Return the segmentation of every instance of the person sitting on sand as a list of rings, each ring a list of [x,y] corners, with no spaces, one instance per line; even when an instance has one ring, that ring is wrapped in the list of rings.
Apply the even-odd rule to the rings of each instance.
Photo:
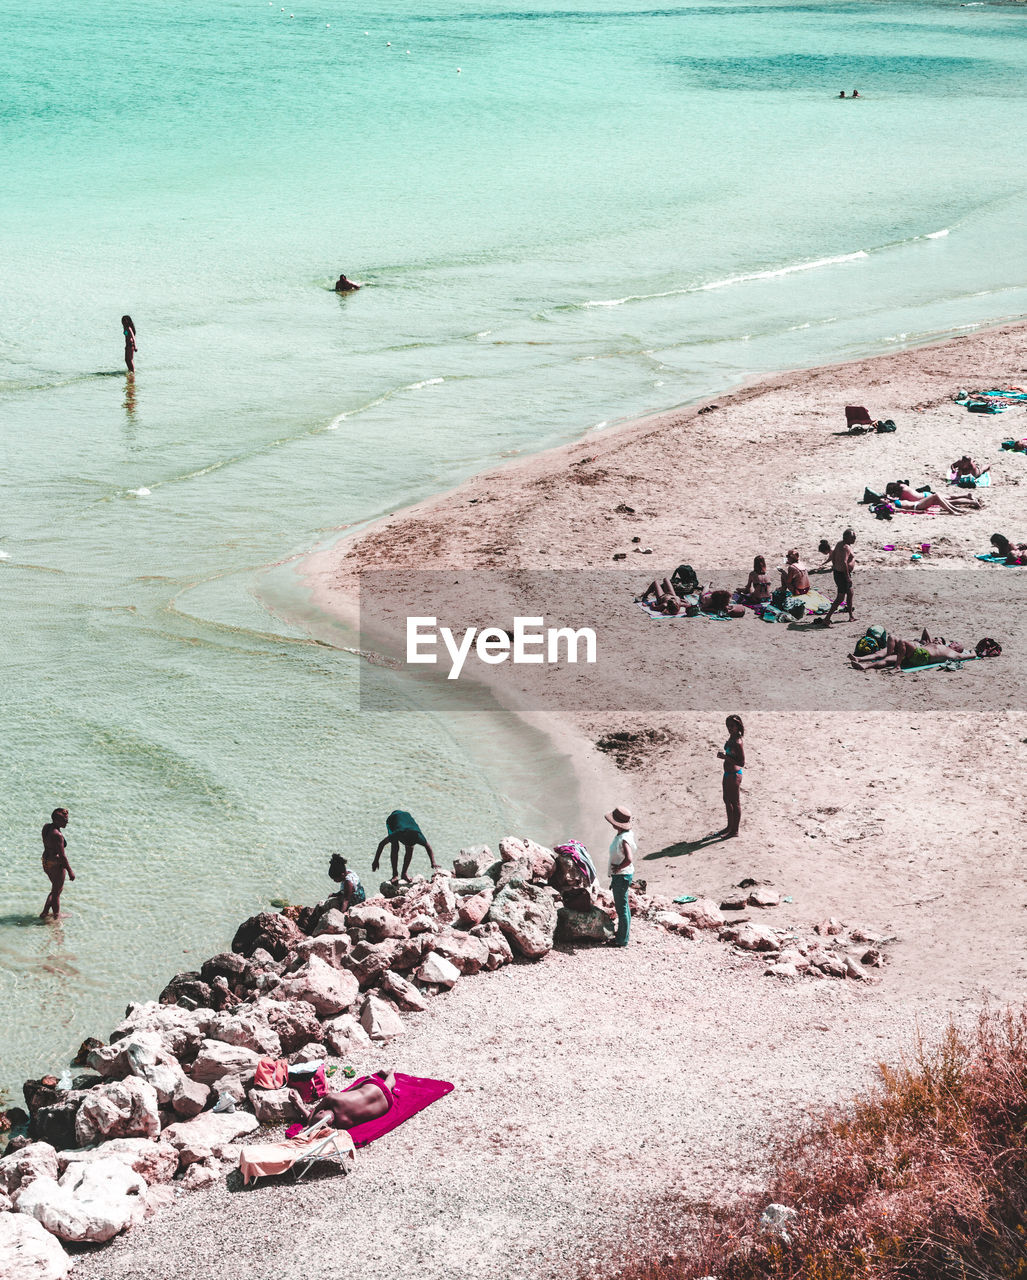
[[[993,549],[993,555],[999,557],[1008,565],[1022,565],[1027,564],[1027,543],[1012,544],[1004,535],[995,532],[988,541]]]
[[[68,809],[58,808],[51,813],[51,821],[42,827],[43,850],[42,861],[43,870],[50,881],[51,888],[39,918],[44,920],[50,912],[54,920],[61,919],[60,900],[66,877],[74,881],[75,875],[66,856],[66,843],[63,833],[69,819]]]
[[[770,580],[767,574],[766,559],[762,556],[755,556],[753,564],[753,568],[744,587],[739,589],[739,593],[743,602],[752,605],[765,603],[770,600],[771,594]]]
[[[818,553],[824,557],[822,563],[809,570],[810,573],[824,573],[832,570],[833,560],[833,549],[830,543],[827,539],[821,539],[818,545]]]
[[[891,636],[884,651],[861,657],[849,654],[849,663],[857,670],[883,669],[901,667],[904,671],[946,662],[962,662],[978,657],[998,656],[1001,650],[993,641],[981,639],[973,652],[954,642],[945,643],[939,639],[929,639],[925,630],[918,642]]]
[[[779,569],[781,585],[791,597],[807,594],[811,589],[808,569],[801,560],[797,549],[793,548],[786,553],[786,566]]]
[[[978,479],[989,471],[991,467],[982,469],[969,455],[964,455],[950,465],[950,469],[953,479],[957,481],[963,477],[970,477],[974,479]]]
[[[831,552],[831,563],[836,589],[836,596],[829,608],[828,613],[821,618],[815,619],[814,625],[829,627],[835,611],[843,602],[847,608],[850,622],[855,620],[853,594],[853,571],[855,560],[852,548],[856,540],[856,533],[851,529],[846,529],[841,539]]]
[[[361,288],[361,284],[348,279],[345,274],[341,273],[334,285],[334,291],[341,294],[359,290]]]
[[[411,878],[408,873],[414,850],[419,844],[426,849],[433,870],[438,869],[432,848],[413,817],[407,811],[393,811],[386,820],[388,834],[382,839],[377,848],[372,865],[372,872],[377,872],[384,846],[389,844],[392,870],[392,881],[400,879],[398,871],[398,855],[400,843],[404,846],[405,853],[402,871],[402,879],[409,882]]]
[[[939,494],[922,495],[903,482],[896,481],[888,484],[885,491],[887,497],[896,510],[918,512],[941,510],[949,514],[965,514],[968,509],[980,509],[983,505],[981,500],[968,494],[953,495],[947,498]]]
[[[326,1118],[330,1127],[336,1129],[349,1129],[385,1115],[394,1105],[396,1080],[394,1072],[390,1070],[358,1078],[344,1090],[328,1092],[306,1105],[297,1090],[289,1089],[289,1097],[297,1113],[305,1124],[310,1125]]]

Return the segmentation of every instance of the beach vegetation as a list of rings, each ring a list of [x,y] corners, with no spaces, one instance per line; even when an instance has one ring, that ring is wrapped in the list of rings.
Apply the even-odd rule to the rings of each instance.
[[[658,1258],[628,1258],[616,1274],[622,1280],[887,1280],[1027,1280],[1027,1008],[985,1014],[969,1033],[951,1026],[940,1042],[927,1048],[919,1039],[907,1060],[895,1067],[880,1065],[876,1085],[851,1103],[805,1123],[781,1139],[774,1151],[773,1176],[765,1190],[717,1207],[678,1204],[678,1219],[691,1237]],[[794,1208],[797,1215],[781,1228],[761,1224],[762,1212],[770,1202]]]

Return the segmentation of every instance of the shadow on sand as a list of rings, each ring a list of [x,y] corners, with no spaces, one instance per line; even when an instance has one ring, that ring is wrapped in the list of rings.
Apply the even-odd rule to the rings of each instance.
[[[708,834],[695,840],[678,842],[659,850],[644,855],[642,861],[651,861],[690,855],[699,850],[714,843],[719,843],[729,838],[725,829]]]

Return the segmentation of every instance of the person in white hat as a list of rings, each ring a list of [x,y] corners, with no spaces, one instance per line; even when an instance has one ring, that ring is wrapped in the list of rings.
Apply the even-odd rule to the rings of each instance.
[[[637,850],[637,841],[632,828],[631,811],[624,807],[616,807],[604,817],[616,832],[610,847],[609,871],[618,920],[616,935],[610,946],[628,947],[630,923],[630,908],[628,895],[634,872],[633,856]]]

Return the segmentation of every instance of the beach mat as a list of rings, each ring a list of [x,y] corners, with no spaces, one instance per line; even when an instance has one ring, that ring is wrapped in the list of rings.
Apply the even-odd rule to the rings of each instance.
[[[348,1132],[356,1148],[364,1147],[398,1127],[407,1120],[453,1090],[453,1083],[427,1078],[418,1078],[396,1072],[396,1082],[393,1092],[395,1103],[383,1116],[350,1128]],[[295,1125],[285,1131],[288,1138]]]
[[[1000,567],[1023,568],[1026,566],[1014,564],[1007,564],[1005,558],[992,554],[978,554],[974,557],[980,561],[997,565]]]
[[[921,672],[943,669],[953,671],[960,670],[966,662],[980,660],[979,654],[963,659],[946,661],[913,668],[892,668],[903,674],[915,674]]]
[[[695,615],[688,615],[683,611],[675,615],[662,614],[640,600],[635,600],[635,604],[652,619],[662,621],[676,621],[683,620],[694,621],[704,619],[709,621],[734,620],[730,618],[707,614],[701,611]],[[686,603],[697,603],[694,598],[686,598]]]

